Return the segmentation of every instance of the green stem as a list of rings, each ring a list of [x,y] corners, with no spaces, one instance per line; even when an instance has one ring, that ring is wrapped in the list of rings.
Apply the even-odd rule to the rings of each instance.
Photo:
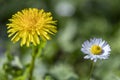
[[[45,47],[46,41],[42,41],[41,39],[41,44],[37,46],[33,46],[33,50],[31,63],[29,69],[29,73],[28,80],[33,80],[33,76],[35,64],[36,57],[41,55],[42,49]]]
[[[90,71],[88,79],[89,80],[91,79],[94,67],[95,67],[95,63],[93,62],[92,61]]]
[[[29,79],[27,80],[32,80],[33,76],[33,73],[35,65],[35,60],[38,53],[38,47],[33,47],[32,60],[31,61],[29,73]]]

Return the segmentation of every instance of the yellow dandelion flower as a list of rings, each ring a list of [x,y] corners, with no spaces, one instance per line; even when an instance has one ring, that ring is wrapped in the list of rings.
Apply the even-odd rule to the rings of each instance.
[[[13,15],[11,19],[9,19],[10,23],[7,24],[8,28],[7,26],[8,31],[7,31],[9,35],[8,36],[8,37],[12,37],[11,41],[15,42],[14,43],[20,40],[21,40],[20,46],[21,44],[21,46],[26,45],[28,48],[31,42],[32,43],[35,45],[41,44],[40,43],[41,38],[43,40],[49,40],[51,39],[49,34],[53,34],[57,32],[56,28],[55,24],[56,26],[56,21],[54,21],[52,16],[51,12],[45,12],[43,9],[39,10],[36,8],[28,8],[30,9],[25,9],[20,12],[19,10],[16,14]]]

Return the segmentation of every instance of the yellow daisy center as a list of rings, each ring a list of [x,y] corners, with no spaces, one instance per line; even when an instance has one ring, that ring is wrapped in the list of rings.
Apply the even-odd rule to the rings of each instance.
[[[100,55],[102,52],[102,48],[101,47],[97,45],[93,45],[91,48],[91,50],[92,54],[96,55]]]

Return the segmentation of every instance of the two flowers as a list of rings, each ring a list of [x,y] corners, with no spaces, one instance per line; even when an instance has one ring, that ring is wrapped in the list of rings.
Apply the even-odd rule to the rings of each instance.
[[[35,45],[36,45],[40,44],[40,40],[50,40],[51,38],[49,34],[53,34],[52,35],[56,33],[57,31],[56,25],[56,21],[54,20],[53,19],[52,14],[50,12],[46,12],[42,9],[43,10],[39,10],[35,8],[28,8],[30,9],[25,9],[20,12],[18,12],[14,15],[13,15],[11,19],[9,19],[10,23],[7,24],[8,32],[9,33],[8,37],[12,37],[12,39],[11,39],[14,43],[20,40],[21,40],[20,44],[21,46],[26,45],[28,48],[32,42],[34,46]],[[109,44],[106,43],[108,42],[101,40],[103,39],[96,38],[92,38],[94,39],[90,39],[90,41],[85,41],[82,45],[81,51],[85,54],[86,54],[85,59],[90,59],[94,61],[95,63],[97,60],[98,59],[107,59],[109,57],[111,49],[110,48]]]

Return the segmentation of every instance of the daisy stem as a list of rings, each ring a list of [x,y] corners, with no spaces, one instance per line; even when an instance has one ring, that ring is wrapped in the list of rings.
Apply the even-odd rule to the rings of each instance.
[[[29,73],[29,77],[28,80],[32,80],[33,76],[34,69],[35,65],[35,61],[38,53],[38,47],[33,47],[32,60],[31,61]]]
[[[94,61],[93,63],[92,61],[90,71],[88,79],[89,80],[91,79],[92,75],[95,65]]]

